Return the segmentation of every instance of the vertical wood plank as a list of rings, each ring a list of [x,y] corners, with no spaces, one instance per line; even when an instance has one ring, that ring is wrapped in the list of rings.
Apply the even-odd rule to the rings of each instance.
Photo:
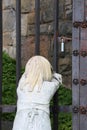
[[[78,79],[79,81],[79,55],[77,56],[72,55],[72,106],[75,107],[73,106],[79,107],[79,95],[80,97],[79,92],[79,82],[76,86],[73,82],[74,79]],[[79,28],[73,28],[72,41],[72,48],[73,52],[74,50],[78,50],[79,52]],[[73,130],[80,130],[79,127],[79,113],[73,113],[72,118],[72,122]]]
[[[80,22],[84,20],[84,0],[73,0],[73,22],[76,21],[80,21]]]
[[[75,88],[77,87],[72,83],[72,90],[73,102],[72,100],[73,106],[76,106],[80,108],[80,106],[86,107],[87,101],[86,103],[87,95],[87,89],[86,85],[82,85],[81,82],[82,79],[87,80],[85,79],[87,76],[87,58],[80,55],[83,54],[80,52],[85,51],[87,51],[86,49],[87,47],[86,43],[87,41],[87,30],[86,28],[82,28],[79,26],[78,28],[74,28],[73,33],[73,48],[77,46],[77,44],[75,45],[74,41],[77,34],[76,34],[75,30],[77,29],[79,30],[78,35],[79,33],[78,47],[79,57],[76,61],[76,57],[72,57],[72,70],[73,68],[72,75],[72,79],[76,76],[74,75],[78,75],[79,83],[77,86],[79,88]],[[80,22],[85,23],[83,22],[87,20],[87,0],[73,0],[73,22],[78,22],[76,23]],[[87,130],[87,124],[86,126],[87,119],[85,118],[87,118],[85,114],[81,114],[80,109],[79,112],[74,114],[73,112],[73,130]],[[76,69],[76,73],[75,71]],[[78,72],[79,70],[79,74]]]
[[[80,55],[80,81],[83,80],[81,79],[87,80],[87,56],[83,57],[84,56]],[[87,28],[85,29],[86,28],[81,28],[80,37],[80,48],[81,52],[84,51],[86,51],[87,53]],[[83,85],[80,83],[80,106],[86,107],[87,105],[87,84],[85,85]],[[80,114],[80,130],[85,129],[83,130],[87,130],[87,115],[85,114]]]
[[[87,22],[87,0],[85,0],[85,19]]]

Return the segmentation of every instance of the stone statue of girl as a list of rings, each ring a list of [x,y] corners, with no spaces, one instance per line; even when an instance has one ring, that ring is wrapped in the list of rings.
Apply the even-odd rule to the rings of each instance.
[[[13,129],[11,130],[51,130],[50,116],[50,112],[49,108],[50,104],[50,101],[57,90],[58,90],[59,86],[62,82],[62,76],[59,74],[54,72],[52,67],[48,60],[45,57],[41,56],[32,56],[34,57],[30,58],[26,65],[25,70],[25,71],[22,76],[19,82],[17,90],[17,94],[18,98],[17,103],[17,110],[15,118],[13,125]]]

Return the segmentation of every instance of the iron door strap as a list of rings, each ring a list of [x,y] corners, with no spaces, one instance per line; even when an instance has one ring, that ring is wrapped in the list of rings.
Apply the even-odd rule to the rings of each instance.
[[[81,21],[75,21],[73,24],[74,27],[76,28],[80,27],[83,28],[87,28],[87,21],[79,22]]]
[[[78,113],[83,114],[87,114],[87,106],[81,106],[77,107],[79,106],[74,106],[73,109],[73,113],[78,114]]]

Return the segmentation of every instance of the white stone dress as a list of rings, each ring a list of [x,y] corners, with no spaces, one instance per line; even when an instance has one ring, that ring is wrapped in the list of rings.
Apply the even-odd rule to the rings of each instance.
[[[24,74],[22,77],[19,83],[17,90],[18,99],[17,104],[17,110],[12,130],[51,130],[50,118],[49,116],[50,114],[49,109],[49,105],[50,101],[52,98],[54,94],[57,90],[59,87],[59,83],[63,82],[62,81],[61,75],[56,73],[55,72],[54,77],[51,82],[45,81],[43,83],[42,87],[40,91],[38,91],[38,87],[36,86],[32,92],[29,91],[29,87],[27,86],[25,86],[22,90],[20,87],[22,83],[22,86],[25,79]]]

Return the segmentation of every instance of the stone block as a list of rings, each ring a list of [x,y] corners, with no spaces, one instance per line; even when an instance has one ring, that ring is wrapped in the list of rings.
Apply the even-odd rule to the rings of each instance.
[[[29,12],[30,12],[34,11],[35,7],[35,0],[21,0],[21,9],[22,13]]]
[[[65,0],[65,8],[64,6],[65,10],[65,18],[68,20],[72,20],[72,0]]]
[[[15,15],[15,11],[13,10],[4,10],[3,13],[3,32],[12,32],[15,28],[16,20]]]
[[[30,25],[35,23],[35,12],[31,12],[33,13],[29,13],[28,16],[28,24],[30,24]]]
[[[50,33],[53,33],[53,21],[52,23],[42,24],[40,26],[40,34],[45,34],[50,35],[48,33],[49,29],[49,25],[51,30],[50,29]],[[35,25],[34,24],[32,25],[28,25],[28,35],[35,35]]]
[[[59,34],[65,36],[71,36],[72,34],[72,22],[70,21],[59,21]]]
[[[35,35],[35,25],[34,24],[32,25],[28,25],[28,35]]]
[[[8,45],[12,46],[13,45],[13,41],[11,36],[11,32],[6,32],[8,33],[4,33],[3,36],[3,40],[4,46],[10,46]]]
[[[68,64],[72,63],[71,62],[71,59],[70,58],[65,56],[65,58],[63,58],[59,57],[59,65],[62,66]]]
[[[22,45],[22,65],[24,66],[28,60],[28,59],[34,55],[35,55],[35,37],[33,36],[29,36]],[[48,58],[49,58],[49,54],[48,56],[49,52],[48,54],[49,48],[49,41],[50,43],[48,36],[44,35],[40,37],[40,55],[42,55]]]
[[[52,7],[48,8],[45,8],[45,9],[41,11],[41,23],[45,23],[53,21],[53,12],[54,14],[53,9]]]
[[[23,36],[27,36],[28,28],[28,14],[22,14],[21,17],[21,35]]]
[[[40,0],[40,5],[41,9],[48,8],[49,8],[53,7],[54,3],[54,1],[52,0]]]
[[[14,60],[16,57],[16,48],[12,46],[9,46],[8,51],[9,56],[11,56]]]
[[[15,8],[16,6],[16,0],[3,0],[3,9]]]
[[[11,33],[12,41],[13,39],[13,45],[12,43],[13,47],[16,47],[16,30],[15,30]]]

